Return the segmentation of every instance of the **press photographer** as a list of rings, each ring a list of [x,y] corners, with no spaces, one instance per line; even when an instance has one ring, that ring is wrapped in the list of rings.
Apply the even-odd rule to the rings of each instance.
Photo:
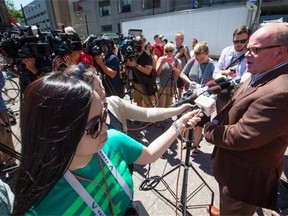
[[[156,81],[156,73],[152,73],[152,59],[151,55],[144,50],[144,41],[142,36],[136,36],[132,43],[132,47],[136,52],[135,58],[131,58],[127,59],[126,66],[128,69],[131,68],[133,72],[133,98],[135,102],[136,102],[138,106],[147,107],[155,106],[156,100],[156,95],[157,90]]]
[[[120,97],[124,97],[124,93],[123,84],[120,75],[120,61],[117,55],[113,52],[114,46],[114,42],[110,39],[106,37],[97,37],[92,35],[88,39],[86,43],[86,52],[93,57],[95,63],[95,67],[101,70],[102,76],[102,80],[107,96],[116,95]]]
[[[81,40],[75,30],[71,27],[68,27],[64,28],[63,32],[52,31],[52,37],[51,42],[53,49],[53,69],[62,71],[73,64],[78,64],[81,62],[83,62],[90,65],[93,65],[93,58],[89,55],[83,52],[83,48]]]
[[[43,73],[51,71],[51,57],[50,59],[51,50],[49,42],[48,42],[45,34],[43,34],[38,30],[37,35],[34,35],[30,26],[26,26],[16,31],[7,32],[1,36],[0,46],[1,52],[4,56],[13,62],[7,66],[12,70],[17,70],[19,77],[20,91],[24,92],[27,86]]]

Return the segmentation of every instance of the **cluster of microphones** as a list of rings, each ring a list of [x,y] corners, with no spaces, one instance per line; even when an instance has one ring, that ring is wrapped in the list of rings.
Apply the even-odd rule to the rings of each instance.
[[[201,87],[196,90],[188,89],[189,90],[185,93],[181,99],[179,99],[175,104],[171,105],[175,107],[177,106],[181,106],[182,104],[189,103],[195,105],[195,107],[201,108],[203,113],[205,113],[205,115],[210,116],[212,113],[216,104],[216,99],[218,94],[227,92],[231,92],[233,89],[237,88],[241,85],[240,80],[227,80],[226,78],[222,77],[221,78],[214,80],[208,81],[205,86]]]

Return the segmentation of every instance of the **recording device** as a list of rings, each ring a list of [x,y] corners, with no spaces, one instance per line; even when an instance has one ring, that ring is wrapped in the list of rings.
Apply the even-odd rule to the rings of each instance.
[[[103,54],[101,53],[106,53],[110,51],[111,51],[114,46],[114,42],[110,39],[109,38],[104,36],[99,36],[91,35],[84,41],[83,46],[85,47],[84,52],[92,56],[99,55]]]
[[[36,60],[37,69],[42,71],[47,72],[52,70],[52,66],[51,61],[46,61],[59,55],[63,57],[68,54],[75,50],[82,50],[82,45],[80,39],[76,33],[65,33],[61,30],[50,30],[50,32],[41,32],[38,26],[37,35],[33,34],[31,26],[26,26],[16,31],[12,31],[4,33],[0,37],[0,45],[1,53],[5,56],[12,59],[14,63],[17,67],[19,71],[23,71],[22,59],[34,57]],[[40,69],[39,66],[43,66]]]
[[[197,97],[194,101],[194,102],[201,110],[205,115],[209,117],[213,112],[215,110],[216,104],[216,100],[217,96],[216,94],[212,94],[208,96],[201,94],[201,95]]]
[[[238,87],[239,87],[239,81],[237,84],[237,80],[231,80],[229,81],[225,81],[218,83],[217,83],[214,81],[212,81],[216,84],[212,86],[211,84],[212,82],[210,82],[211,87],[205,86],[204,87],[199,89],[197,92],[193,93],[193,91],[189,91],[185,92],[182,98],[178,100],[175,104],[172,105],[172,107],[175,107],[180,106],[185,103],[189,103],[194,104],[196,99],[202,94],[208,97],[211,95],[216,94],[216,95],[224,91],[230,91]]]
[[[168,63],[172,63],[173,59],[172,61],[172,58],[163,58],[163,62]]]
[[[124,56],[124,59],[122,63],[125,63],[127,60],[132,61],[137,59],[138,55],[138,53],[142,51],[141,43],[138,41],[136,41],[134,36],[128,35],[130,36],[125,37],[121,42],[119,46],[120,53]]]
[[[20,60],[20,59],[32,57],[39,58],[44,55],[45,56],[49,55],[50,51],[50,46],[49,42],[46,41],[45,35],[38,30],[38,35],[34,36],[32,30],[30,26],[25,26],[27,27],[20,28],[19,30],[15,31],[6,32],[0,36],[1,40],[0,41],[0,45],[1,53],[5,56],[11,58],[15,60]]]

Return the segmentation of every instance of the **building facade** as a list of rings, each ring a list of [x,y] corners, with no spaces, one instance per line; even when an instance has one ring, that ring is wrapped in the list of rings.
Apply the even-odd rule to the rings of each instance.
[[[7,29],[11,28],[11,24],[8,16],[8,11],[4,0],[0,0],[0,32],[4,32],[8,30]]]
[[[59,1],[55,0],[35,0],[23,7],[23,11],[25,16],[25,21],[24,19],[25,24],[30,26],[33,25],[39,25],[40,30],[43,31],[47,31],[51,29],[61,29],[63,25],[64,26],[68,26],[71,25],[71,20],[69,7],[68,0],[63,0]]]
[[[42,31],[46,31],[50,29],[59,29],[63,26],[72,26],[79,34],[82,38],[86,38],[90,34],[99,35],[105,33],[121,33],[128,34],[121,31],[121,22],[132,19],[159,14],[173,12],[182,10],[186,10],[209,7],[246,2],[247,0],[60,0],[35,0],[24,7],[24,11],[28,26],[29,25],[39,25]],[[288,21],[288,0],[262,0],[262,4],[260,22],[266,19],[277,19],[281,17]],[[257,4],[260,0],[248,0]]]

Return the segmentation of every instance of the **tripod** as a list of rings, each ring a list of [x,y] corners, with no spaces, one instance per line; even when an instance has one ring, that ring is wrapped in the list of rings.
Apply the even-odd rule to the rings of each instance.
[[[169,96],[172,97],[173,97],[173,95],[175,96],[175,100],[179,99],[177,98],[176,89],[176,83],[173,81],[175,80],[173,71],[171,69],[169,77],[164,86],[163,86],[161,91],[158,95],[158,101],[157,99],[156,104],[158,104],[160,98],[163,93],[163,92],[168,85],[169,81],[170,83],[170,85],[171,87]]]
[[[144,190],[148,190],[152,189],[168,202],[182,212],[183,216],[192,215],[187,211],[188,209],[206,207],[209,205],[213,206],[214,198],[214,192],[199,173],[193,166],[191,162],[189,162],[190,155],[192,147],[193,130],[190,129],[188,139],[186,142],[186,154],[185,161],[178,165],[168,172],[160,177],[161,176],[151,177],[144,180],[140,186]],[[182,182],[182,188],[181,193],[180,200],[167,183],[164,179],[167,176],[177,170],[180,166],[184,166],[184,170]],[[197,205],[187,205],[188,201],[198,193],[201,189],[205,187],[206,186],[211,193],[211,201],[209,204]],[[197,176],[201,179],[202,183],[193,191],[188,195],[187,187],[189,170],[191,167]],[[160,181],[161,181],[168,191],[176,200],[176,204],[160,193],[156,188],[156,187]]]

